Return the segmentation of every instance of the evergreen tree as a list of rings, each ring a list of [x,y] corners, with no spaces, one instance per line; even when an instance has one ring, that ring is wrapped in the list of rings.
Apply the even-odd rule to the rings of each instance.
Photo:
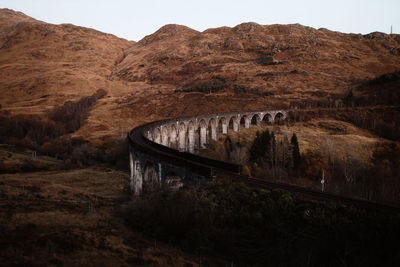
[[[263,149],[262,143],[262,139],[259,132],[257,131],[255,139],[254,139],[252,144],[249,150],[250,156],[250,160],[254,162],[262,155],[262,147]]]
[[[292,152],[293,164],[296,169],[300,163],[301,157],[299,149],[298,141],[297,137],[295,133],[293,133],[291,140]]]
[[[344,102],[345,106],[350,107],[348,106],[353,106],[353,93],[351,89],[347,94],[344,99]]]
[[[283,145],[283,166],[286,168],[292,168],[293,166],[293,155],[291,146],[289,142],[287,134],[285,132],[284,136],[283,141],[282,147]]]
[[[271,131],[270,140],[269,157],[269,161],[270,167],[276,165],[276,139],[273,131],[272,133]]]
[[[224,142],[224,147],[227,157],[228,160],[230,160],[230,156],[232,151],[233,151],[232,142],[229,136],[227,136]]]
[[[250,160],[254,162],[258,161],[256,162],[262,163],[263,158],[268,160],[271,159],[271,151],[270,153],[271,147],[271,137],[268,129],[260,134],[258,131],[256,134],[256,136],[249,150],[250,156]]]

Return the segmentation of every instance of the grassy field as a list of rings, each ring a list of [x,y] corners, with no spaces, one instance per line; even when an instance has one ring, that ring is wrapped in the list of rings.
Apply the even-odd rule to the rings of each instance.
[[[50,171],[29,173],[7,174],[0,175],[0,259],[1,265],[33,265],[98,266],[148,265],[159,266],[173,265],[178,266],[196,266],[198,261],[195,256],[190,256],[159,242],[143,237],[127,228],[120,214],[121,208],[130,200],[129,187],[129,177],[127,173],[104,168],[88,168],[64,171]]]

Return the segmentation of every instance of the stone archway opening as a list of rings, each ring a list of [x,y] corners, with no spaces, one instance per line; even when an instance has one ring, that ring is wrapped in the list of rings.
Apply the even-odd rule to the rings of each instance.
[[[275,115],[274,123],[279,125],[283,125],[284,121],[284,117],[283,113],[279,112]]]
[[[220,138],[221,134],[227,134],[227,123],[226,118],[223,117],[219,119],[218,126],[218,135]]]
[[[148,130],[150,131],[147,131],[147,135],[146,135],[148,140],[153,141],[153,135],[152,131]]]
[[[228,126],[228,132],[233,131],[234,131],[234,129],[235,121],[233,120],[236,120],[232,117],[233,118],[230,118]]]
[[[203,120],[201,120],[199,124],[199,148],[202,149],[206,147],[207,141],[207,125],[205,121]]]
[[[165,127],[162,127],[162,136],[161,141],[162,145],[167,146],[169,145],[169,135],[167,126],[163,126]]]
[[[254,125],[259,126],[261,123],[261,119],[259,115],[258,114],[254,114],[251,119],[251,125]]]
[[[182,187],[183,185],[183,180],[181,176],[180,176],[174,172],[168,172],[166,176],[164,177],[162,185],[163,185],[163,188],[174,190],[176,190]]]
[[[208,139],[211,140],[217,140],[217,128],[216,121],[213,117],[212,119],[210,119],[208,126]]]
[[[246,124],[247,116],[245,115],[241,117],[240,122],[240,128],[246,128]]]
[[[194,124],[191,120],[188,124],[188,134],[187,132],[188,140],[188,148],[187,150],[191,153],[195,152],[194,151],[195,145],[195,129]]]
[[[153,192],[159,189],[159,183],[157,171],[153,164],[151,163],[147,163],[144,170],[144,175],[143,179],[142,192],[145,193]]]
[[[135,195],[139,195],[141,192],[142,191],[143,179],[142,167],[140,162],[137,156],[135,156],[134,164],[133,166],[134,170],[133,181],[133,190]]]
[[[185,151],[186,149],[186,127],[184,123],[182,121],[179,125],[178,142],[178,147],[179,151]]]
[[[171,148],[176,149],[178,148],[177,143],[177,130],[175,125],[171,125],[170,130],[170,134],[169,138],[170,142],[169,144]]]
[[[268,114],[265,114],[262,120],[263,124],[267,125],[271,125],[273,121],[271,114],[267,113]]]
[[[154,131],[154,142],[159,143],[157,144],[161,144],[161,133],[159,128],[156,128]]]

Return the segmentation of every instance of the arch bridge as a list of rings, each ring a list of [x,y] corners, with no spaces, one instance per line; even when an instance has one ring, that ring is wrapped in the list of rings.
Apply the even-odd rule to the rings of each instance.
[[[218,140],[219,137],[232,131],[237,132],[242,128],[249,128],[253,125],[258,125],[279,123],[287,118],[288,114],[286,110],[267,110],[261,111],[233,112],[186,117],[157,121],[140,126],[132,130],[128,135],[130,143],[130,163],[131,175],[130,186],[135,195],[155,190],[162,187],[178,188],[185,183],[198,183],[214,175],[216,168],[238,173],[242,170],[240,165],[202,157],[195,154],[198,150],[206,147],[210,140]]]

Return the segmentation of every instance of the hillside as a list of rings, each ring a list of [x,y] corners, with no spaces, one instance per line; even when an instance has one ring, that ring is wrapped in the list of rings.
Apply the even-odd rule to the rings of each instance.
[[[92,107],[87,122],[73,135],[95,140],[114,139],[130,128],[141,123],[161,118],[220,111],[281,107],[288,107],[292,104],[316,100],[342,99],[347,92],[382,74],[400,71],[400,36],[375,33],[365,35],[334,32],[326,29],[315,29],[296,24],[292,25],[261,25],[254,23],[244,23],[232,28],[224,27],[199,32],[181,25],[167,25],[136,43],[94,30],[72,25],[54,25],[38,21],[8,9],[1,9],[0,15],[0,102],[3,112],[14,114],[42,114],[55,105],[61,105],[67,101],[73,101],[92,94],[99,89],[107,90],[107,96]],[[212,93],[192,92],[195,85],[201,85],[206,82],[215,83],[220,90]],[[186,92],[173,92],[177,89]]]

